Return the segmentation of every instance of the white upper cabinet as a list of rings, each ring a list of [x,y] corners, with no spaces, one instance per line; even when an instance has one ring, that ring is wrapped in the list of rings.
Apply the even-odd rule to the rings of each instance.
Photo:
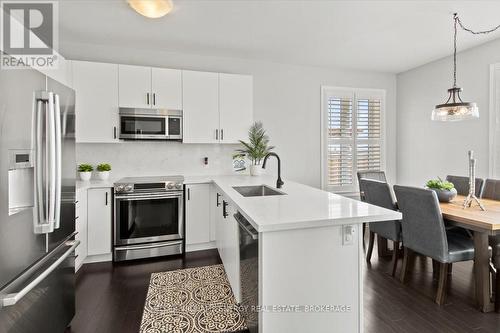
[[[180,70],[159,68],[152,68],[151,73],[152,107],[157,108],[175,110],[182,110],[182,71]]]
[[[77,142],[119,142],[119,107],[179,110],[183,110],[183,143],[224,143],[233,144],[247,138],[247,132],[253,121],[253,78],[248,75],[228,74],[159,68],[78,61],[72,61],[72,66],[73,87],[76,92],[77,127],[76,136]]]
[[[188,143],[218,143],[220,135],[219,124],[218,77],[218,73],[190,71],[183,71],[183,119],[184,125],[183,142]]]
[[[238,140],[247,140],[248,130],[253,121],[253,77],[248,75],[224,74],[219,74],[219,100],[220,122],[220,129],[221,133],[220,140],[221,143],[238,143]]]
[[[80,61],[72,61],[73,83],[73,88],[76,92],[76,142],[117,142],[118,121],[118,65],[114,64],[100,63]]]
[[[151,68],[149,67],[125,65],[119,65],[119,107],[146,108],[152,108],[151,78]]]
[[[158,108],[176,110],[182,110],[182,71],[173,69],[155,68],[141,66],[119,65],[119,107],[149,108]]]

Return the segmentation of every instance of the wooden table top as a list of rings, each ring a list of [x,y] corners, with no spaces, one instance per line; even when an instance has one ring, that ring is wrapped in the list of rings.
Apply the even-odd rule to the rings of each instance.
[[[486,210],[482,211],[475,201],[473,202],[472,207],[463,209],[464,196],[457,196],[451,203],[440,203],[441,210],[444,218],[457,223],[457,224],[466,228],[493,233],[500,233],[500,201],[487,199],[480,199],[481,202]]]

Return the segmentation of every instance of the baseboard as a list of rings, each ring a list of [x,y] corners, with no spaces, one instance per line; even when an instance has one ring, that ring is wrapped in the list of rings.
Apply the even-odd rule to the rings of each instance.
[[[214,240],[213,242],[202,243],[196,244],[186,244],[186,252],[192,252],[196,251],[212,249],[216,248],[216,244]]]
[[[93,263],[100,262],[105,262],[112,261],[112,253],[107,253],[109,254],[95,255],[87,256],[84,261],[83,264]]]

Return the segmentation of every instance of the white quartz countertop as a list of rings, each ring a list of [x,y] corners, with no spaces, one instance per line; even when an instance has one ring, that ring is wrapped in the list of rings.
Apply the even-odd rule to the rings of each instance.
[[[275,189],[276,185],[276,178],[269,176],[227,175],[203,175],[199,176],[185,176],[185,185],[193,184],[214,183],[225,197],[229,199],[238,211],[243,214],[258,232],[274,231],[315,227],[366,223],[402,219],[401,213],[372,205],[359,201],[287,180],[280,190],[284,195],[253,197],[244,197],[232,187],[239,186],[267,185]],[[85,181],[77,181],[77,190],[84,190],[92,188],[111,188],[116,179],[110,179],[105,181],[97,180]]]
[[[117,179],[109,179],[107,180],[93,180],[85,181],[77,180],[76,183],[76,189],[79,190],[85,190],[93,188],[111,188],[115,186],[113,185],[116,180]]]
[[[286,194],[281,195],[258,197],[244,197],[233,188],[234,186],[265,185],[275,188],[276,184],[276,177],[226,176],[213,176],[213,182],[232,202],[258,232],[274,231],[315,227],[367,223],[402,219],[401,213],[369,204],[287,180],[280,190]]]

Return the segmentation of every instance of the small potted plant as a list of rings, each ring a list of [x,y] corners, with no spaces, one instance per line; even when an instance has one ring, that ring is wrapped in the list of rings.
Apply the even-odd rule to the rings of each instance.
[[[92,165],[83,163],[83,164],[78,165],[77,171],[78,169],[80,179],[83,181],[88,181],[90,180],[93,169]]]
[[[110,175],[111,168],[110,164],[104,163],[97,165],[97,175],[100,180],[107,180],[109,177],[109,173]]]
[[[447,181],[443,181],[439,176],[438,179],[432,179],[427,182],[426,187],[430,189],[435,191],[437,195],[440,202],[449,202],[453,200],[457,195],[457,191],[454,187],[453,183]]]
[[[241,158],[245,157],[249,159],[251,163],[250,170],[250,174],[254,176],[262,174],[262,170],[261,163],[264,158],[270,151],[274,149],[274,146],[269,146],[269,138],[263,126],[262,122],[255,122],[250,128],[248,133],[249,137],[249,143],[241,140],[239,142],[244,147],[237,149],[232,158]]]

